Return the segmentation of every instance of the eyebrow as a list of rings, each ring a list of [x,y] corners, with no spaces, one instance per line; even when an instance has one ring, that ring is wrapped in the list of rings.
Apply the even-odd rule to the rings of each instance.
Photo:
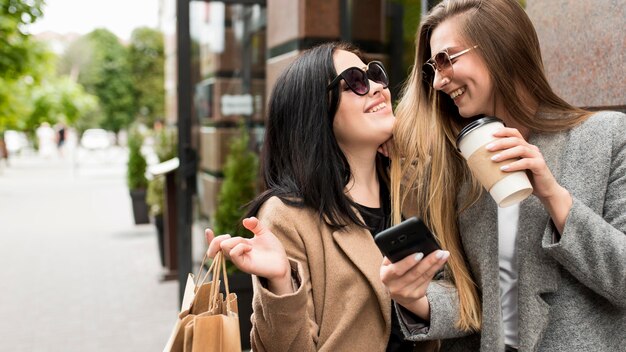
[[[460,46],[453,46],[447,47],[443,49],[436,52],[437,53],[444,51],[450,51],[448,52],[455,50],[453,49],[458,49],[458,51],[461,51],[463,47],[463,46],[458,45]]]

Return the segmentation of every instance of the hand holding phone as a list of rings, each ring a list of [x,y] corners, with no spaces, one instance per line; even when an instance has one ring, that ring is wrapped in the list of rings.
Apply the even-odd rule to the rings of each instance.
[[[411,254],[419,252],[423,253],[424,257],[436,250],[441,248],[431,232],[421,219],[414,217],[408,219],[377,234],[374,239],[383,254],[393,263],[398,261]]]

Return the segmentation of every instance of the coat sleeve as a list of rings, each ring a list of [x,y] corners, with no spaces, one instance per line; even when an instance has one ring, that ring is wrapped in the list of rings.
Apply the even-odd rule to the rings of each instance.
[[[255,277],[253,281],[254,290],[251,341],[252,350],[256,352],[271,351],[316,351],[318,338],[318,326],[315,322],[311,286],[309,277],[307,257],[303,241],[295,225],[296,217],[289,215],[290,210],[280,202],[280,206],[265,207],[259,214],[259,218],[281,241],[285,248],[290,261],[295,292],[293,294],[278,296],[267,290],[262,279]],[[268,202],[277,201],[271,198]]]
[[[461,330],[456,328],[456,323],[459,319],[459,303],[457,291],[452,283],[442,278],[441,274],[437,280],[433,280],[430,284],[427,290],[426,295],[430,305],[431,318],[429,322],[425,321],[414,315],[396,302],[395,307],[398,313],[401,328],[408,340],[416,341],[433,340],[462,337],[470,334],[470,332]]]
[[[583,284],[608,300],[614,305],[623,309],[626,308],[626,227],[626,115],[618,114],[615,125],[604,127],[612,130],[612,142],[608,179],[604,196],[603,206],[600,214],[589,207],[581,200],[574,197],[572,207],[566,221],[563,233],[558,241],[556,235],[554,226],[549,226],[544,233],[542,244],[543,248],[565,268]]]

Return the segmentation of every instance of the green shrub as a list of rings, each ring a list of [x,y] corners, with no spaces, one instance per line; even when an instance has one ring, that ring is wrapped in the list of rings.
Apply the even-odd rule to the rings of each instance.
[[[241,225],[242,218],[245,213],[244,206],[254,198],[256,194],[256,190],[258,173],[258,156],[248,148],[249,136],[249,130],[242,125],[239,136],[235,137],[231,143],[224,170],[224,179],[218,197],[218,202],[214,224],[214,230],[216,235],[223,234],[229,234],[233,236],[251,237],[252,234]]]
[[[137,131],[131,130],[128,135],[128,147],[129,155],[127,167],[127,182],[129,190],[140,189],[146,189],[148,181],[145,175],[147,166],[146,158],[141,154],[141,148],[143,144],[143,136]]]
[[[163,175],[159,175],[150,180],[148,184],[146,195],[146,202],[149,207],[149,212],[151,216],[156,216],[164,214],[165,200],[164,196],[165,176]]]
[[[177,157],[177,130],[174,128],[163,128],[155,132],[155,151],[160,163]],[[164,196],[165,179],[165,175],[159,175],[149,181],[147,190],[146,201],[149,207],[149,211],[152,216],[162,215],[164,213],[165,205],[165,194]]]
[[[177,128],[162,128],[155,133],[155,151],[160,163],[177,157]]]

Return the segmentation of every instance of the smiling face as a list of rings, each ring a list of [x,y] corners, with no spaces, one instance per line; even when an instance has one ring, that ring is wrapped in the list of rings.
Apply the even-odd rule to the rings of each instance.
[[[333,130],[338,143],[344,153],[353,153],[360,150],[375,150],[383,143],[391,137],[395,118],[392,111],[390,90],[375,82],[369,80],[370,88],[368,93],[362,96],[355,94],[342,79],[339,84],[340,96],[340,102],[333,123]],[[355,54],[344,50],[337,50],[333,56],[336,72],[340,73],[351,67],[365,69],[367,65]]]
[[[446,75],[436,71],[433,87],[450,96],[458,108],[460,116],[471,117],[481,114],[496,115],[495,96],[493,82],[485,62],[479,54],[480,46],[452,60],[453,75]],[[451,56],[474,45],[463,40],[458,29],[461,18],[454,17],[443,22],[434,29],[430,38],[431,56],[447,48]]]

